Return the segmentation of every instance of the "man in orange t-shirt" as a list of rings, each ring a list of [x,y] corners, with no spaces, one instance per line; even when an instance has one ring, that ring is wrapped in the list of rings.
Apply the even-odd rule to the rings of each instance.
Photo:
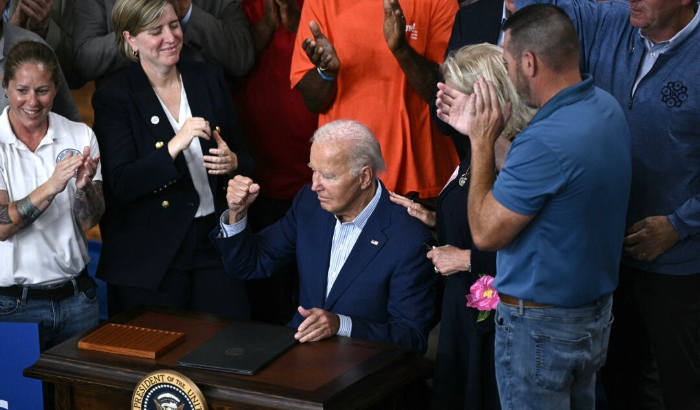
[[[388,189],[401,193],[416,191],[423,197],[436,197],[459,161],[450,140],[438,132],[430,120],[428,101],[432,98],[438,77],[438,68],[449,39],[458,4],[455,0],[403,0],[401,5],[395,0],[385,0],[383,9],[376,0],[306,0],[303,7],[291,67],[291,84],[302,93],[306,106],[313,112],[319,112],[319,127],[336,119],[353,119],[367,124],[380,142],[387,166],[387,173],[381,177]]]

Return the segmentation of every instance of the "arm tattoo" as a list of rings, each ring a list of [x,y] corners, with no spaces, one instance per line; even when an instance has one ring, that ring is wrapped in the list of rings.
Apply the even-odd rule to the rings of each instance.
[[[8,225],[12,224],[12,221],[9,215],[9,204],[3,204],[5,205],[0,205],[0,225]]]
[[[104,211],[104,199],[101,187],[101,181],[94,181],[89,184],[84,191],[79,189],[76,191],[74,203],[74,215],[81,225],[86,226],[93,226],[98,222]]]
[[[15,202],[16,209],[20,220],[19,220],[17,225],[21,227],[21,228],[25,228],[32,224],[43,212],[36,207],[28,196]]]
[[[73,211],[74,216],[78,221],[82,221],[85,215],[86,192],[79,189],[76,189]],[[86,190],[90,190],[89,185],[86,188]]]

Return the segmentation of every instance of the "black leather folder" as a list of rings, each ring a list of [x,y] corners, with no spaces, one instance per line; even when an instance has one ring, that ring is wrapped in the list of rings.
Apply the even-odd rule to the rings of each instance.
[[[297,330],[293,328],[250,322],[236,322],[225,329],[182,358],[177,362],[178,366],[206,369],[248,375],[253,375],[297,342],[293,337]]]

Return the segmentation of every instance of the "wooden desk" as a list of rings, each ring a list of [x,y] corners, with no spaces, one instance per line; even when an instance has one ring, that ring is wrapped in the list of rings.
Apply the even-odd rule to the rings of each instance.
[[[212,316],[152,307],[139,307],[114,318],[110,322],[186,333],[186,341],[157,359],[144,359],[77,349],[77,341],[91,332],[86,332],[42,353],[38,361],[24,371],[25,376],[40,379],[54,384],[56,388],[56,406],[57,410],[70,409],[129,409],[133,390],[141,378],[154,370],[172,369],[185,375],[198,385],[205,397],[210,409],[398,409],[425,408],[424,390],[419,388],[430,375],[433,366],[416,351],[397,346],[344,337],[335,337],[318,342],[295,345],[272,363],[254,376],[248,376],[180,367],[176,366],[176,361],[229,325],[230,321]]]

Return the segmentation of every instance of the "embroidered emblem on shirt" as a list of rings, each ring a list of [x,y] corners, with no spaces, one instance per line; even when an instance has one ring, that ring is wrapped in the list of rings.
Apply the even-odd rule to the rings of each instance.
[[[62,150],[58,155],[56,159],[56,163],[58,163],[64,159],[65,159],[68,154],[72,152],[74,157],[75,156],[82,155],[81,151],[77,149],[72,148],[69,148]]]
[[[687,88],[681,81],[676,81],[674,82],[668,82],[667,85],[662,88],[661,92],[662,96],[661,101],[665,103],[667,107],[672,108],[680,108],[683,103],[688,99]]]
[[[406,24],[406,30],[404,30],[408,33],[410,33],[409,38],[412,40],[417,40],[418,38],[418,32],[416,29],[416,23],[414,23],[410,25],[408,24]]]

